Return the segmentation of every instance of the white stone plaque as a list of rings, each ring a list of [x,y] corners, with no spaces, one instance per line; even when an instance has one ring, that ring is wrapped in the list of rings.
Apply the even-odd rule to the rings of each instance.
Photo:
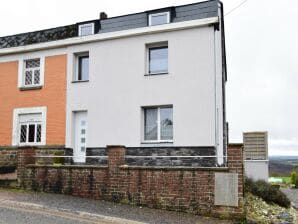
[[[236,173],[215,173],[215,205],[230,206],[238,206],[238,174]]]

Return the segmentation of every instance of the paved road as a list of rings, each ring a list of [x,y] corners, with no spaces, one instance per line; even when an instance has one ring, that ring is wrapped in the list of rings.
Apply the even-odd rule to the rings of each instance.
[[[143,223],[158,224],[228,224],[233,222],[209,218],[194,216],[189,214],[172,212],[162,210],[158,210],[133,206],[116,204],[109,202],[86,199],[63,195],[27,192],[0,190],[0,224],[48,224],[66,224],[70,223],[75,224],[88,223],[111,224],[139,224]]]
[[[12,201],[13,200],[0,199],[0,224],[32,224],[36,223],[41,224],[49,224],[47,223],[56,224],[118,224],[142,224],[141,222],[137,222],[130,220],[121,219],[112,217],[104,216],[82,212],[56,209],[36,204],[24,202]]]

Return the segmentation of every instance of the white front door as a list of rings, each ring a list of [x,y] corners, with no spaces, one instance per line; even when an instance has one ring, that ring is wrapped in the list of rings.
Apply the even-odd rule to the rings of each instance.
[[[87,112],[83,111],[85,112],[75,112],[74,115],[74,162],[84,163],[85,161],[86,152],[87,134]]]

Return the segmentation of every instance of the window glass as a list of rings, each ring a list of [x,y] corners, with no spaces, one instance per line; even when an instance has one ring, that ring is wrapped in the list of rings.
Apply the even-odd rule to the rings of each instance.
[[[145,120],[145,140],[157,140],[157,133],[158,135],[157,126],[157,110],[156,108],[154,109],[146,109],[144,110]]]
[[[160,139],[163,140],[172,140],[173,138],[173,112],[172,108],[161,108],[160,111]]]
[[[84,81],[89,80],[89,56],[79,56],[78,61],[79,65],[78,66],[78,81]]]
[[[83,24],[85,25],[81,25],[79,26],[80,34],[79,32],[80,36],[82,36],[90,35],[94,34],[93,28],[93,24]]]
[[[160,47],[156,48],[149,48],[149,74],[167,73],[168,71],[168,47]]]
[[[34,124],[30,124],[29,127],[28,138],[28,142],[36,142],[34,141],[35,139],[35,125]]]
[[[169,13],[167,12],[163,13],[151,14],[150,17],[150,22],[149,22],[151,26],[156,25],[167,24],[169,21]]]
[[[37,125],[36,136],[36,142],[41,142],[41,125],[39,124]]]
[[[22,143],[26,142],[27,132],[27,125],[21,125],[20,136],[20,142]]]
[[[24,63],[25,64],[23,76],[24,76],[23,79],[24,80],[23,82],[25,86],[40,85],[40,59],[28,59],[30,60],[25,60]]]

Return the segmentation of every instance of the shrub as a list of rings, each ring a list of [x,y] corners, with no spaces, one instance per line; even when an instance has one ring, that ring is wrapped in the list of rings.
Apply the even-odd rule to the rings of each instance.
[[[291,182],[294,186],[295,184],[295,188],[298,188],[298,177],[297,172],[293,171],[291,174]]]
[[[261,180],[255,181],[251,179],[246,179],[245,184],[245,191],[253,194],[261,198],[265,201],[270,204],[274,203],[286,208],[290,208],[291,203],[285,194],[271,184]]]
[[[54,157],[53,159],[53,163],[56,164],[63,164],[64,162],[64,158],[62,157]],[[58,150],[60,151],[55,151],[54,154],[54,156],[63,156],[64,155],[64,151],[62,150]]]

